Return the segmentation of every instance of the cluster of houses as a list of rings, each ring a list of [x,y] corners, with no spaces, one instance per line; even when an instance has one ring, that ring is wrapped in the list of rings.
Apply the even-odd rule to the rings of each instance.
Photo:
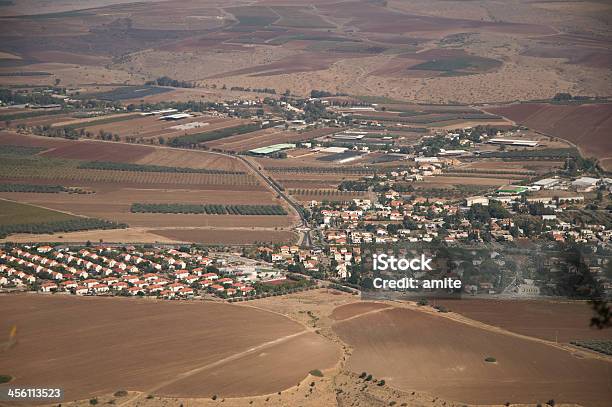
[[[152,296],[169,299],[208,295],[229,298],[254,295],[256,291],[253,284],[255,278],[249,270],[227,263],[225,259],[210,257],[201,253],[189,253],[171,249],[155,249],[140,251],[133,247],[124,249],[111,247],[85,248],[75,251],[65,248],[55,248],[48,246],[23,246],[0,251],[0,287],[10,287],[34,289],[41,292],[64,292],[79,295],[103,295]]]

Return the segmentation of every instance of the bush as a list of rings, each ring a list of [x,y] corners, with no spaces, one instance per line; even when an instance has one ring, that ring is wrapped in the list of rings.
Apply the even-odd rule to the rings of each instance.
[[[546,404],[552,407],[556,406],[555,405],[555,403],[554,399],[552,399],[548,401],[547,402]]]
[[[449,312],[449,311],[446,307],[441,305],[438,305],[434,307],[438,312],[445,313]]]
[[[362,372],[359,377],[359,378],[364,379],[367,375],[367,373],[366,372]]]
[[[8,375],[0,375],[0,383],[7,383],[11,381],[12,380],[12,376]]]
[[[124,390],[120,390],[114,393],[115,398],[116,397],[123,397],[127,396],[128,392]]]
[[[89,404],[92,405],[97,405],[98,403],[98,402],[97,398],[93,398],[89,400]]]
[[[218,396],[217,395],[213,395],[212,398],[212,400],[217,400]]]
[[[427,306],[429,303],[427,299],[420,299],[419,301],[418,299],[417,305],[420,306]]]
[[[380,386],[384,386],[386,383],[384,379],[381,379],[378,383],[377,385]]]
[[[313,376],[319,377],[323,377],[324,376],[322,372],[318,369],[314,369],[316,370],[311,370],[310,373]]]
[[[367,381],[371,381],[372,379],[372,375],[370,374],[364,379]]]
[[[489,356],[484,359],[485,361],[490,363],[494,363],[496,362],[496,358]]]

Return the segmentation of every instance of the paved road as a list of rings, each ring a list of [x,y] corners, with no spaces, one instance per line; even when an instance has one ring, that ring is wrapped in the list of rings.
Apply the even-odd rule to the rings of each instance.
[[[264,180],[274,192],[291,206],[299,216],[302,223],[302,227],[308,228],[308,223],[303,212],[303,208],[283,191],[278,186],[272,179],[272,178],[262,172],[259,167],[248,160],[244,157],[239,155],[231,155],[227,154],[227,156],[236,158],[240,160]],[[301,239],[301,246],[307,248],[312,247],[312,242],[309,230],[305,230]],[[226,155],[221,153],[219,154]]]

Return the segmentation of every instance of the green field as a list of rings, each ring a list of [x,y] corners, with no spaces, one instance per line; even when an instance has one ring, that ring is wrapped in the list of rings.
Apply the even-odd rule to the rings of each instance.
[[[40,223],[57,222],[69,220],[80,219],[79,217],[59,212],[30,205],[0,199],[0,225],[29,224]]]
[[[462,57],[443,59],[433,59],[411,67],[410,70],[417,70],[438,71],[443,72],[447,75],[453,75],[483,72],[497,68],[501,66],[501,62],[493,59],[475,56],[467,56]]]

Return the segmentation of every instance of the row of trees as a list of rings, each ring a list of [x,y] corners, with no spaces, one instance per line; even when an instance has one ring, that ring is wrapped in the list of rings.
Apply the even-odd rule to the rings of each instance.
[[[261,93],[276,94],[276,90],[273,88],[255,88],[236,86],[234,86],[229,89],[232,91],[239,91],[252,92]]]
[[[207,132],[181,136],[172,139],[169,143],[170,146],[177,147],[194,146],[200,143],[211,141],[231,136],[252,132],[261,129],[260,125],[256,123],[249,124],[225,128],[220,129]]]
[[[136,213],[159,213],[182,214],[201,214],[224,215],[286,215],[287,213],[283,207],[279,205],[231,205],[209,204],[204,205],[194,204],[180,204],[176,203],[170,204],[160,204],[134,203],[131,207],[131,212]]]
[[[90,162],[84,162],[77,167],[82,169],[105,170],[126,171],[137,172],[149,172],[172,173],[196,173],[226,175],[242,175],[245,173],[241,171],[233,171],[214,169],[190,168],[140,164],[113,162],[94,161]]]
[[[128,228],[127,224],[114,222],[95,218],[80,218],[61,221],[26,224],[12,224],[0,226],[0,238],[4,238],[11,234],[18,233],[43,234],[61,232],[68,232],[84,230],[103,229],[119,229]]]
[[[0,186],[0,192],[13,192],[36,193],[53,193],[66,192],[69,190],[63,186],[57,185],[45,185],[23,184],[16,184],[2,183]]]
[[[192,88],[196,86],[193,83],[185,81],[176,80],[166,76],[164,76],[154,80],[145,82],[145,86],[146,85],[152,86],[151,85],[175,87],[186,88]]]

